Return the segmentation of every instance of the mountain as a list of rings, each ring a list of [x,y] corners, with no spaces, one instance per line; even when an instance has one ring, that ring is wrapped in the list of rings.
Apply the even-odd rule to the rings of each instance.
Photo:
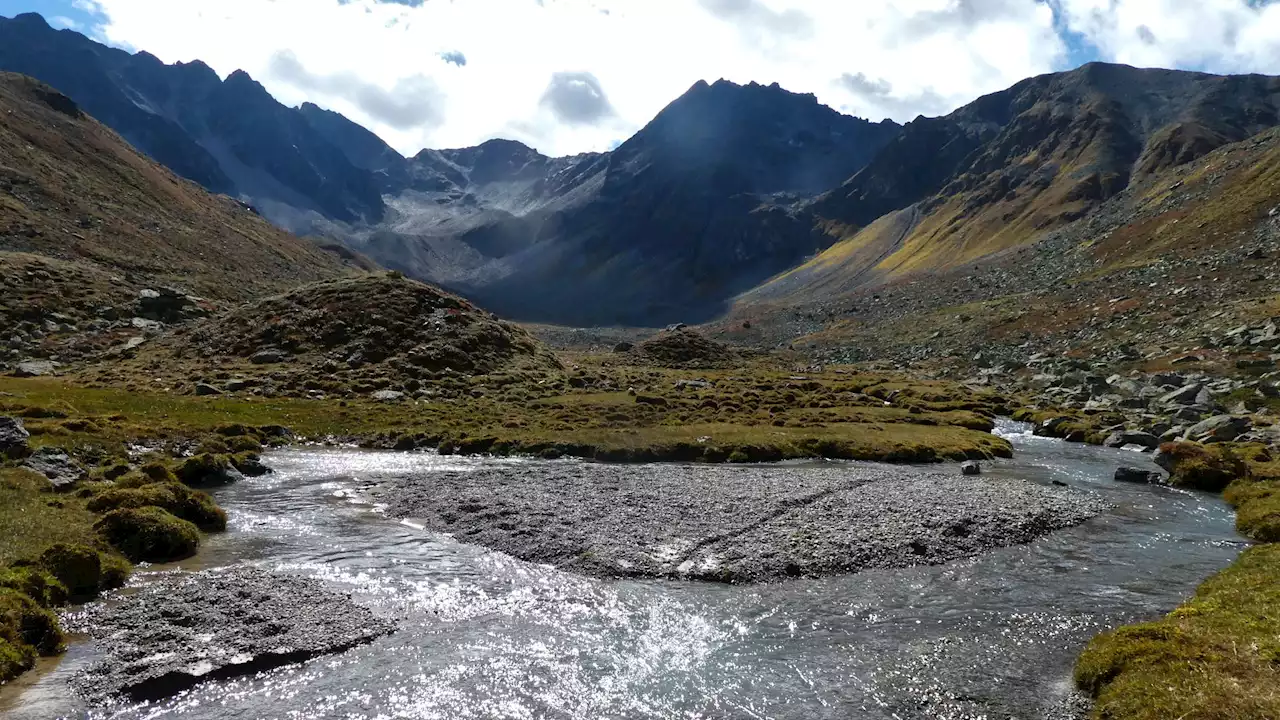
[[[698,83],[614,152],[551,159],[513,140],[494,140],[473,148],[428,150],[406,159],[375,135],[337,113],[313,105],[285,108],[243,71],[222,79],[201,62],[167,66],[145,52],[131,54],[104,46],[71,31],[55,31],[34,13],[0,20],[0,69],[26,73],[57,87],[148,155],[206,188],[242,199],[282,228],[343,242],[388,266],[459,291],[501,313],[521,319],[580,324],[645,324],[706,320],[724,311],[728,299],[828,246],[833,239],[798,209],[800,202],[839,184],[864,166],[900,129],[894,122],[868,123],[773,86]]]
[[[774,280],[753,295],[775,299],[796,292],[812,297],[881,283],[907,274],[945,270],[1033,241],[1043,233],[1085,216],[1131,185],[1164,170],[1196,160],[1217,148],[1249,137],[1280,123],[1280,78],[1251,75],[1224,76],[1093,63],[1073,71],[1035,77],[978,100],[945,117],[910,122],[865,168],[813,204],[811,211],[843,240],[803,267]]]
[[[697,83],[630,139],[610,153],[547,159],[516,143],[496,141],[471,150],[426,151],[412,160],[419,177],[436,177],[441,189],[390,201],[393,213],[384,233],[372,235],[356,246],[398,268],[455,288],[498,313],[519,319],[586,325],[638,325],[707,320],[723,312],[728,299],[823,248],[831,241],[800,208],[801,202],[855,173],[900,129],[890,122],[876,124],[844,115],[819,104],[813,96],[792,94],[778,86]]]
[[[241,71],[223,80],[202,62],[166,65],[145,52],[132,54],[96,43],[73,30],[54,31],[38,14],[23,14],[11,19],[0,18],[0,69],[30,75],[54,87],[150,157],[212,192],[229,194],[253,203],[277,224],[291,229],[313,214],[340,222],[377,222],[384,212],[379,185],[371,173],[358,167],[309,121],[307,113],[278,104],[263,87]]]

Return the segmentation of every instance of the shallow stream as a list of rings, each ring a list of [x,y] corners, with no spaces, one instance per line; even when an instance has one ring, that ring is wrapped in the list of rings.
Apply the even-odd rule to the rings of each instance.
[[[231,682],[210,684],[158,705],[87,712],[68,697],[65,679],[94,659],[92,643],[74,644],[63,659],[0,695],[0,715],[25,720],[56,718],[314,719],[623,718],[1069,718],[1078,716],[1082,701],[1071,691],[1070,668],[1081,646],[1102,628],[1167,612],[1243,549],[1228,508],[1217,498],[1164,488],[1118,484],[1110,478],[1118,465],[1146,465],[1147,459],[1133,452],[1087,447],[1034,437],[1009,424],[1000,430],[1014,442],[1016,458],[987,464],[987,475],[1029,482],[1061,482],[1102,495],[1113,507],[1100,517],[1034,542],[947,565],[749,586],[653,581],[599,581],[529,564],[387,519],[359,497],[370,477],[498,464],[518,474],[526,461],[341,450],[288,450],[265,458],[278,473],[216,491],[231,520],[228,533],[210,538],[198,557],[183,567],[208,568],[248,562],[325,579],[401,625],[398,633],[344,654]]]

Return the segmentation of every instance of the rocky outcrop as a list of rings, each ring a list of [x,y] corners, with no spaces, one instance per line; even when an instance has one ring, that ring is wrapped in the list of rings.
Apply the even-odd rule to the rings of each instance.
[[[66,492],[73,489],[88,476],[88,471],[78,462],[72,458],[65,449],[54,447],[43,447],[38,449],[25,460],[23,467],[40,474],[49,480],[55,491]]]
[[[20,419],[7,416],[0,416],[0,457],[6,456],[11,457],[22,457],[29,453],[28,441],[31,436]]]
[[[257,569],[239,568],[207,572],[171,574],[144,585],[138,592],[123,596],[109,608],[101,604],[91,605],[79,623],[94,636],[103,657],[73,678],[72,686],[95,705],[121,696],[137,702],[164,699],[204,682],[234,678],[349,650],[392,632],[395,626],[315,580],[273,574]]]

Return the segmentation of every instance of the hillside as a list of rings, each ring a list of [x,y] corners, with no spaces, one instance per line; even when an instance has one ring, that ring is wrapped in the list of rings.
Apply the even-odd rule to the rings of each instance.
[[[1002,367],[1023,368],[1030,357],[1076,357],[1104,368],[1137,365],[1158,367],[1175,361],[1192,369],[1199,365],[1234,371],[1236,362],[1274,368],[1273,353],[1280,353],[1280,337],[1264,329],[1280,312],[1280,130],[1275,127],[1243,141],[1223,146],[1196,160],[1136,177],[1127,187],[1082,218],[1039,236],[1035,241],[947,271],[909,275],[885,282],[843,286],[838,270],[772,299],[766,291],[794,281],[795,272],[741,298],[730,317],[717,325],[717,336],[748,344],[790,344],[810,348],[830,358],[859,359],[882,357],[925,364],[961,373],[989,366],[998,378]]]
[[[163,322],[143,304],[163,315],[170,310],[197,313],[297,284],[345,274],[349,265],[334,254],[281,231],[226,196],[214,196],[143,157],[115,133],[91,118],[72,101],[41,83],[16,74],[0,72],[0,196],[0,276],[4,287],[0,324],[15,331],[4,338],[12,360],[58,354],[58,338],[101,333],[140,314]],[[144,289],[157,292],[154,301],[139,297]],[[168,296],[155,289],[167,286],[180,288]],[[169,310],[159,307],[171,299]]]
[[[1073,71],[1036,77],[978,100],[945,117],[912,121],[868,166],[815,203],[811,210],[841,241],[820,256],[752,293],[752,298],[819,297],[916,273],[953,269],[997,252],[1029,243],[1045,232],[1082,218],[1130,186],[1280,124],[1280,79],[1255,75],[1223,76],[1092,63]]]

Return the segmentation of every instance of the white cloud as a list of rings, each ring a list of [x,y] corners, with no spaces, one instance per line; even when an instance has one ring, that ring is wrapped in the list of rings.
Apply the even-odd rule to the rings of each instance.
[[[372,0],[188,0],[160,3],[150,0],[94,0],[110,20],[101,31],[113,43],[145,49],[168,62],[201,58],[223,75],[243,68],[289,105],[308,100],[343,113],[374,130],[400,151],[472,145],[492,137],[512,137],[552,154],[605,149],[634,132],[698,79],[775,82],[793,91],[814,93],[826,105],[879,120],[887,115],[904,122],[919,113],[941,113],[1030,75],[1062,68],[1068,49],[1056,26],[1054,8],[1040,0],[485,0],[426,0],[416,6]],[[1070,28],[1084,33],[1108,59],[1148,65],[1198,64],[1228,70],[1280,70],[1280,7],[1251,8],[1246,0],[1051,0]],[[589,123],[545,99],[557,78],[581,78],[573,87],[601,100]],[[367,100],[392,98],[405,87],[422,90],[422,105],[370,105]],[[279,73],[281,51],[298,61],[292,72]],[[404,109],[422,112],[422,123],[405,122]]]
[[[53,16],[46,19],[50,25],[56,28],[78,30],[80,27],[76,21],[70,18],[63,16]]]

